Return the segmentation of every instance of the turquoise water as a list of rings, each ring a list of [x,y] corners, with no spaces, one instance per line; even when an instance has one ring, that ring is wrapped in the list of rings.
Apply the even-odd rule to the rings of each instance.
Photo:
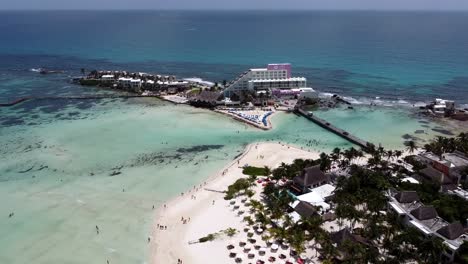
[[[34,263],[101,263],[109,259],[113,263],[143,263],[147,261],[148,247],[146,239],[150,232],[153,214],[152,205],[158,206],[166,200],[201,182],[220,169],[242,151],[246,144],[257,141],[280,141],[290,143],[307,149],[329,151],[333,148],[351,146],[348,142],[293,114],[280,113],[273,118],[275,129],[265,132],[244,125],[224,116],[205,110],[173,105],[156,100],[132,100],[128,102],[115,102],[111,104],[96,105],[73,116],[72,120],[59,120],[41,123],[52,118],[47,114],[41,114],[35,119],[38,125],[15,125],[1,129],[0,174],[0,210],[4,215],[0,220],[0,263],[26,263],[34,258]],[[368,131],[365,135],[388,146],[401,146],[403,140],[400,135],[420,128],[420,123],[410,116],[394,110],[372,114],[365,108],[361,110],[355,110],[353,116],[358,119],[365,118],[356,127],[356,119],[332,111],[320,113],[334,118],[338,123],[357,132]],[[379,120],[378,116],[386,116],[385,122],[381,126],[398,121],[401,125],[391,130],[374,130]],[[77,109],[69,108],[60,113],[74,113]],[[100,227],[100,235],[96,234],[95,225]],[[120,175],[110,176],[114,171],[120,171]],[[6,217],[11,211],[15,214],[12,218]]]
[[[114,92],[70,84],[69,78],[79,74],[80,69],[119,69],[176,75],[180,77],[200,77],[213,81],[229,80],[247,68],[273,62],[292,62],[294,73],[308,77],[310,85],[322,92],[339,93],[360,102],[368,102],[377,96],[386,104],[399,107],[357,107],[353,110],[339,109],[316,112],[321,116],[363,138],[389,148],[402,148],[405,140],[414,137],[425,139],[437,133],[438,126],[416,116],[409,107],[413,102],[426,101],[437,96],[455,99],[462,103],[468,103],[468,57],[467,13],[275,12],[193,12],[122,11],[96,12],[89,11],[24,12],[0,11],[0,29],[7,37],[0,40],[0,102],[27,96],[96,94]],[[147,237],[150,232],[153,214],[152,206],[157,206],[209,177],[240,153],[246,144],[259,141],[281,141],[312,150],[329,151],[335,147],[351,147],[349,143],[296,115],[281,113],[273,117],[274,130],[260,131],[209,111],[173,105],[156,100],[133,100],[53,100],[31,101],[10,108],[0,108],[0,263],[107,263],[143,263],[148,261]],[[30,70],[39,67],[64,70],[63,74],[44,76]],[[95,225],[101,230],[96,234]]]

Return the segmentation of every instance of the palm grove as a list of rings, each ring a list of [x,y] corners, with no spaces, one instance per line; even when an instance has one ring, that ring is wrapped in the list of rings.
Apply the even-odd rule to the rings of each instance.
[[[439,263],[445,246],[440,238],[424,235],[416,229],[403,225],[396,214],[387,210],[389,198],[385,195],[389,189],[416,191],[423,202],[435,206],[441,217],[449,221],[459,221],[465,225],[468,218],[468,202],[460,197],[439,192],[440,186],[435,182],[423,181],[420,185],[401,181],[410,172],[398,162],[391,162],[399,159],[404,153],[370,145],[367,147],[368,157],[362,151],[352,148],[344,150],[336,148],[329,154],[322,153],[319,160],[307,160],[297,159],[291,164],[282,164],[271,172],[268,168],[247,172],[251,176],[238,180],[227,189],[226,200],[241,194],[253,196],[251,188],[255,183],[256,175],[268,175],[272,181],[264,188],[261,201],[251,200],[249,204],[253,217],[248,216],[243,219],[251,225],[258,225],[269,228],[269,237],[265,235],[264,239],[275,239],[288,242],[296,252],[301,253],[310,245],[316,249],[324,263],[334,263],[338,260],[343,263],[403,263],[413,261],[420,263]],[[350,232],[357,239],[347,239],[338,246],[332,239],[332,235],[322,228],[324,221],[322,216],[316,214],[306,217],[295,223],[284,213],[291,211],[290,204],[293,200],[290,194],[288,184],[281,186],[273,182],[291,180],[305,168],[318,164],[323,171],[329,171],[333,168],[343,172],[334,181],[336,188],[331,200],[335,215],[340,225],[345,221],[351,224]],[[468,154],[468,136],[463,133],[454,138],[439,138],[424,146],[425,150],[440,154],[456,150]],[[464,243],[455,258],[457,263],[468,263],[468,246]],[[406,143],[409,153],[414,151],[418,148],[413,140]],[[367,165],[357,165],[352,161],[367,158]],[[282,220],[282,225],[277,225],[278,220]],[[415,165],[416,170],[421,168]]]

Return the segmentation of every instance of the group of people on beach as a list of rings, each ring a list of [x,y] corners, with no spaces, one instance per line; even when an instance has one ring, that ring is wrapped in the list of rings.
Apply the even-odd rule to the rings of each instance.
[[[167,230],[167,226],[163,225],[157,224],[157,228],[161,230]]]

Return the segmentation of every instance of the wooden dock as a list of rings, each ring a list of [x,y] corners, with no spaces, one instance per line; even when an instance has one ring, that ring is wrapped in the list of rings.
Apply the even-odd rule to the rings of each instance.
[[[345,139],[354,144],[359,146],[365,150],[366,150],[371,143],[367,141],[361,139],[353,135],[348,132],[333,125],[328,122],[327,121],[317,117],[311,113],[302,109],[299,108],[294,111],[320,126],[328,130]]]

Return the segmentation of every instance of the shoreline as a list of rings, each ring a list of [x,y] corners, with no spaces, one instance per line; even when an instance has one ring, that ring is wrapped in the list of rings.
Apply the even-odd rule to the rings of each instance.
[[[223,191],[236,180],[245,176],[239,166],[246,164],[257,166],[267,166],[273,168],[281,164],[281,162],[289,163],[298,158],[317,159],[321,153],[300,149],[287,144],[260,142],[247,145],[241,155],[230,162],[221,170],[210,176],[205,182],[170,200],[156,210],[151,232],[150,263],[156,264],[163,263],[175,263],[179,259],[185,260],[184,263],[206,263],[206,254],[223,254],[226,250],[217,250],[221,252],[208,251],[202,247],[211,248],[215,245],[219,249],[224,246],[223,241],[216,241],[189,246],[188,241],[197,239],[212,232],[218,232],[220,227],[227,224],[236,225],[234,221],[241,222],[239,218],[229,220],[226,214],[228,208],[224,206]],[[213,258],[211,263],[226,263],[221,260],[228,258],[226,254],[222,259]],[[218,214],[222,215],[224,221],[207,224],[211,219],[215,220],[220,218]],[[158,224],[167,226],[167,230],[161,230],[157,228]],[[181,223],[181,217],[191,220],[186,224]],[[205,253],[198,253],[191,248],[201,248],[200,251]],[[265,159],[258,159],[259,155],[264,155]],[[207,228],[216,230],[206,231]],[[192,199],[194,194],[197,199]]]
[[[267,117],[267,122],[268,126],[262,126],[258,124],[243,118],[237,116],[233,114],[226,112],[222,110],[214,109],[213,111],[220,114],[230,117],[235,120],[249,125],[262,130],[266,130],[265,131],[273,129],[273,126],[271,121],[271,117],[275,115],[276,115],[277,111],[275,111]]]

